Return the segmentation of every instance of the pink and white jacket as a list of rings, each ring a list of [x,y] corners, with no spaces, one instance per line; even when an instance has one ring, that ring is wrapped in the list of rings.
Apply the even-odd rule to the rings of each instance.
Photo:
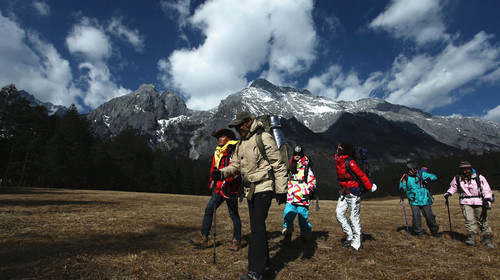
[[[450,184],[450,188],[446,191],[452,195],[460,191],[460,205],[483,205],[483,199],[479,196],[479,192],[478,187],[476,180],[476,176],[479,176],[482,191],[482,195],[484,199],[492,199],[492,192],[490,187],[487,181],[484,176],[473,173],[470,181],[465,180],[464,176],[458,176],[460,185],[458,188],[458,183],[455,176]]]
[[[312,191],[315,191],[316,187],[316,179],[309,165],[309,161],[305,155],[297,163],[297,173],[293,173],[289,172],[288,178],[287,197],[287,203],[295,205],[305,206],[309,206],[309,201],[306,196]],[[308,170],[307,180],[305,180],[305,173],[306,167]]]

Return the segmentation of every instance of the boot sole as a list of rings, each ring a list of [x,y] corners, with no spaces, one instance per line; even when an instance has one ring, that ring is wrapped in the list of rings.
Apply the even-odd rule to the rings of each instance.
[[[206,244],[198,244],[192,241],[193,240],[188,240],[188,243],[193,246],[199,248],[206,248],[209,246]]]

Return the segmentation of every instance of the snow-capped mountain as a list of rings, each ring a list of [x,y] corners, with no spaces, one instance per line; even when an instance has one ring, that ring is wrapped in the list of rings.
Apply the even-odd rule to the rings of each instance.
[[[63,115],[68,109],[67,107],[60,105],[55,105],[49,102],[43,102],[35,98],[34,96],[23,90],[19,91],[20,96],[30,102],[31,106],[40,106],[45,107],[48,111],[50,115]]]
[[[143,85],[136,91],[125,96],[115,98],[88,113],[88,119],[92,121],[95,131],[102,136],[108,137],[117,134],[128,127],[132,127],[142,134],[149,136],[152,144],[164,150],[182,153],[193,158],[208,158],[213,152],[216,142],[210,134],[217,129],[226,127],[232,116],[242,110],[249,110],[253,115],[270,114],[280,116],[289,147],[299,144],[308,148],[310,153],[318,157],[331,157],[337,142],[348,141],[367,147],[380,162],[389,161],[402,161],[409,157],[425,158],[467,149],[477,152],[492,150],[500,150],[500,124],[476,118],[435,116],[417,109],[391,104],[381,100],[371,99],[363,99],[355,102],[337,101],[315,96],[306,90],[276,86],[265,80],[259,78],[251,86],[229,96],[216,108],[206,111],[189,110],[182,99],[176,94],[172,92],[159,93],[152,85]]]

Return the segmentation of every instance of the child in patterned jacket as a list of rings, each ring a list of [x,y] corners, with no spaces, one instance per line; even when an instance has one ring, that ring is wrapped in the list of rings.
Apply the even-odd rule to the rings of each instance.
[[[282,233],[284,237],[280,242],[286,245],[290,243],[294,228],[293,224],[295,218],[298,214],[298,219],[302,238],[306,241],[310,241],[312,227],[308,219],[309,213],[309,201],[314,198],[316,187],[316,180],[311,167],[311,162],[309,158],[305,156],[303,150],[300,146],[296,146],[292,157],[290,160],[290,166],[288,176],[287,201],[283,215],[284,220]]]

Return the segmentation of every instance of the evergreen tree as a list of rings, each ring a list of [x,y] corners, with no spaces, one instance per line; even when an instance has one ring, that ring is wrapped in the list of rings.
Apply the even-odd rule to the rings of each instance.
[[[59,187],[74,188],[88,188],[89,164],[89,156],[92,145],[94,141],[90,131],[89,124],[87,120],[79,115],[76,107],[74,103],[62,117],[57,124],[55,132],[48,142],[46,149],[46,171],[49,176],[49,182]]]

